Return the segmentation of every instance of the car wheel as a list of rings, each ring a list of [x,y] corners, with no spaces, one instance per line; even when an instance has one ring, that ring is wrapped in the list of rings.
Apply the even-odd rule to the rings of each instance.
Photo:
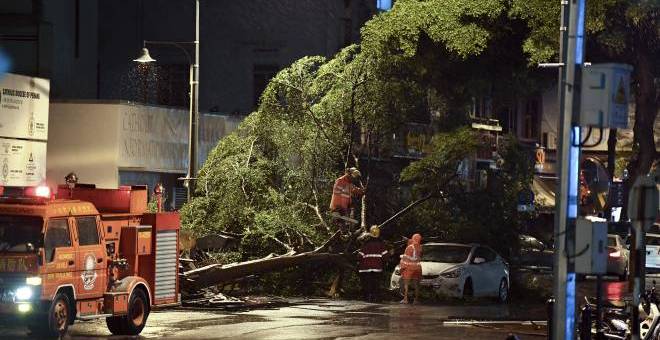
[[[509,291],[508,282],[506,278],[502,278],[499,285],[498,292],[498,300],[500,303],[504,303],[508,302],[509,296]]]
[[[473,297],[474,294],[472,282],[471,278],[467,278],[463,288],[463,298],[469,298]]]

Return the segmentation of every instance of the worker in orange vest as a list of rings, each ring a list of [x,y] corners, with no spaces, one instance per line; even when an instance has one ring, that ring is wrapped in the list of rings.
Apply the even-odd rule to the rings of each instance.
[[[344,175],[338,178],[333,185],[333,191],[330,206],[330,211],[341,218],[335,220],[335,223],[341,228],[347,224],[340,220],[351,220],[353,217],[353,197],[359,197],[364,195],[365,191],[360,182],[361,172],[353,167],[346,169]]]
[[[404,297],[401,303],[406,304],[409,302],[408,295],[410,285],[412,284],[415,290],[415,297],[414,304],[418,304],[419,288],[419,284],[422,278],[422,270],[421,266],[422,248],[421,244],[422,238],[420,234],[414,234],[410,240],[404,253],[401,257],[399,268],[401,273],[404,285]]]

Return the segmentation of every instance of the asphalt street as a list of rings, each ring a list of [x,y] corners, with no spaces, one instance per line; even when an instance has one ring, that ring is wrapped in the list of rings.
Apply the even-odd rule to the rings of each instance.
[[[459,302],[449,305],[402,305],[394,303],[374,304],[355,301],[317,299],[292,301],[290,305],[284,307],[243,311],[176,309],[152,312],[145,330],[138,339],[353,339],[387,339],[403,337],[407,339],[504,339],[511,333],[515,333],[522,339],[544,339],[546,327],[533,323],[520,323],[513,320],[524,321],[545,320],[544,306],[534,305],[527,306],[516,303],[501,305],[488,301],[480,302],[474,301],[466,304]],[[104,320],[78,322],[71,327],[66,339],[123,339],[124,337],[112,336],[106,328]],[[3,326],[2,339],[32,339],[27,330],[18,326]],[[471,324],[470,320],[491,320]]]

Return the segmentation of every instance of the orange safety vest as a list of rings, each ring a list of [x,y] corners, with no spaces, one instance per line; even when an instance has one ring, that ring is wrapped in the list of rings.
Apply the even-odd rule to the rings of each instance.
[[[400,267],[401,269],[408,268],[417,267],[421,267],[421,260],[422,252],[421,245],[412,243],[408,245],[403,255],[401,255]]]
[[[344,175],[336,180],[333,187],[333,192],[330,204],[330,211],[346,211],[351,208],[352,200],[352,196],[358,196],[363,194],[363,190],[359,188],[352,184],[349,175]]]

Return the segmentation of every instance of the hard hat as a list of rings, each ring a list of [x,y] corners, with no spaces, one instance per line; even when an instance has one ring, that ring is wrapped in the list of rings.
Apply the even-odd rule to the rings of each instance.
[[[353,167],[346,169],[346,173],[350,174],[353,177],[358,178],[356,177],[361,177],[361,173],[360,172],[357,168]]]
[[[71,172],[65,176],[65,182],[68,184],[76,184],[78,181],[78,176],[73,172]]]
[[[380,229],[377,225],[373,225],[370,229],[369,232],[372,237],[376,238],[380,237]]]

